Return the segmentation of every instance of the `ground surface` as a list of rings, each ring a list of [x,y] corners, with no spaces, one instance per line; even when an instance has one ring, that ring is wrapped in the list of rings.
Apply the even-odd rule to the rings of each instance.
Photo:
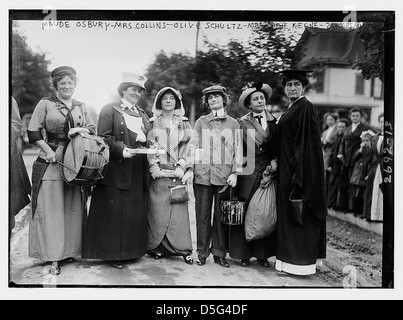
[[[84,287],[88,286],[137,287],[184,287],[201,288],[205,287],[264,288],[301,287],[305,288],[381,287],[382,255],[382,236],[334,217],[341,214],[335,212],[327,217],[327,256],[322,267],[319,268],[317,274],[307,277],[285,276],[278,274],[274,268],[275,258],[270,259],[271,268],[264,268],[254,263],[248,268],[242,267],[237,260],[228,259],[232,267],[224,268],[214,264],[210,256],[205,266],[189,265],[185,264],[182,258],[177,257],[158,260],[146,256],[138,260],[127,263],[125,269],[118,270],[101,261],[91,261],[78,259],[73,263],[62,266],[62,273],[58,276],[49,276],[47,267],[42,261],[28,258],[28,230],[27,219],[29,215],[29,205],[17,215],[16,227],[13,233],[10,244],[10,260],[9,276],[10,286],[65,286]],[[193,244],[195,247],[195,230],[194,201],[193,196],[189,204]],[[24,153],[24,160],[30,175],[32,163],[36,154]]]

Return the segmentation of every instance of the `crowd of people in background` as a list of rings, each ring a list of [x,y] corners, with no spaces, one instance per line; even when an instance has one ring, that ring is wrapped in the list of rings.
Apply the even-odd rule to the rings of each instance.
[[[39,155],[33,165],[32,182],[32,214],[29,224],[29,257],[49,262],[55,275],[61,273],[61,264],[74,262],[76,257],[105,260],[114,268],[121,269],[129,262],[133,263],[146,254],[156,259],[168,256],[182,256],[186,264],[193,264],[187,189],[182,186],[190,186],[194,189],[197,241],[197,265],[204,266],[211,253],[215,263],[226,268],[230,266],[227,256],[238,261],[241,266],[248,267],[253,257],[261,267],[270,267],[269,257],[276,257],[274,266],[278,272],[300,275],[314,274],[326,256],[326,218],[329,208],[354,213],[372,221],[382,221],[381,161],[383,136],[383,113],[379,118],[379,131],[362,123],[363,111],[355,108],[350,110],[350,121],[330,113],[325,116],[326,130],[321,132],[317,109],[305,96],[308,81],[307,70],[288,69],[282,73],[282,85],[290,104],[283,114],[276,118],[266,109],[273,90],[267,83],[256,83],[244,88],[237,104],[250,110],[238,120],[227,114],[230,98],[223,85],[212,85],[202,91],[202,106],[209,109],[210,113],[199,118],[193,128],[186,116],[180,91],[168,86],[161,89],[155,97],[151,118],[137,104],[146,88],[147,76],[130,73],[122,73],[122,81],[117,90],[121,99],[107,104],[101,109],[97,128],[85,104],[72,98],[78,81],[73,67],[61,66],[52,71],[51,78],[54,95],[42,99],[35,108],[28,128],[29,142],[39,147]],[[245,213],[255,193],[267,180],[268,175],[276,181],[276,187],[271,195],[277,220],[275,229],[267,236],[247,242],[244,223],[230,228],[223,221],[219,201],[233,190],[238,197],[245,200]],[[106,174],[90,191],[84,185],[67,183],[61,173],[65,147],[77,133],[84,136],[97,135],[101,137],[111,152]],[[156,144],[163,153],[156,152],[151,156],[135,153],[140,149],[155,150]],[[88,213],[86,205],[88,198],[90,202]]]
[[[324,168],[326,176],[326,194],[328,207],[345,213],[352,212],[357,216],[368,221],[383,221],[383,202],[381,168],[381,159],[383,152],[384,116],[382,112],[378,117],[378,127],[371,127],[363,121],[363,111],[358,108],[352,108],[349,113],[351,119],[340,118],[334,113],[327,113],[324,117],[326,128],[322,133],[322,142],[324,162]]]

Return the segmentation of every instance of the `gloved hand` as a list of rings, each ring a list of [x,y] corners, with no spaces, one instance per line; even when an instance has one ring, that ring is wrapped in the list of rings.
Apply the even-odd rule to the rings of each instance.
[[[68,136],[71,140],[71,137],[78,133],[83,133],[81,132],[87,133],[91,132],[86,128],[80,127],[74,127],[76,128],[71,128],[68,133]]]
[[[192,169],[188,169],[184,175],[183,175],[182,179],[182,183],[185,184],[186,184],[188,180],[191,185],[193,182],[194,177],[194,173]]]
[[[180,179],[184,176],[185,172],[182,168],[178,166],[178,167],[175,168],[175,175],[176,175],[178,179]]]
[[[233,173],[228,177],[227,182],[230,187],[236,187],[237,183],[237,174],[235,173]]]
[[[129,152],[127,147],[126,146],[123,150],[123,157],[126,158],[130,158],[134,156],[136,155],[133,153],[131,153]]]

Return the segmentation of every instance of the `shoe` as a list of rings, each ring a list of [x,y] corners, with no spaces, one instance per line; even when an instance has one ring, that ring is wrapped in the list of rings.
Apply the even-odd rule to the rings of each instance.
[[[206,264],[206,258],[198,258],[196,262],[198,264],[196,265],[202,266]]]
[[[72,257],[69,257],[63,260],[62,261],[62,262],[67,263],[72,263],[76,260]]]
[[[160,259],[164,257],[164,255],[163,254],[159,252],[151,251],[152,252],[148,252],[148,255],[152,256],[155,259]]]
[[[123,269],[124,267],[122,263],[118,262],[115,262],[111,264],[111,266],[117,269]]]
[[[241,265],[244,267],[248,267],[250,264],[250,260],[248,259],[242,259],[241,261]]]
[[[59,275],[61,273],[61,269],[60,264],[58,261],[53,261],[51,264],[51,274],[54,275]]]
[[[265,267],[270,267],[270,265],[268,261],[266,260],[268,259],[258,259],[258,262],[260,266]]]
[[[190,254],[183,257],[186,263],[192,265],[193,263],[193,259],[191,255]]]
[[[214,262],[224,267],[228,267],[230,266],[226,259],[224,257],[220,257],[214,256]]]

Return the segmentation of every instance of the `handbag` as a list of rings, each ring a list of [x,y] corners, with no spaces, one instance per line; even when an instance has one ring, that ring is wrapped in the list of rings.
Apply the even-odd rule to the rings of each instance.
[[[302,196],[295,198],[294,199],[293,195],[295,191],[295,187],[294,187],[289,197],[289,210],[290,208],[289,217],[289,222],[294,225],[301,226],[301,227],[304,225],[303,220],[303,214],[305,206]]]
[[[220,209],[221,223],[228,225],[242,225],[244,220],[245,212],[245,201],[240,197],[232,196],[233,187],[230,187],[229,198],[221,197],[229,185],[227,184],[218,192],[220,196]]]
[[[186,185],[178,185],[174,187],[170,187],[170,203],[182,203],[190,200],[189,197],[188,190]]]

